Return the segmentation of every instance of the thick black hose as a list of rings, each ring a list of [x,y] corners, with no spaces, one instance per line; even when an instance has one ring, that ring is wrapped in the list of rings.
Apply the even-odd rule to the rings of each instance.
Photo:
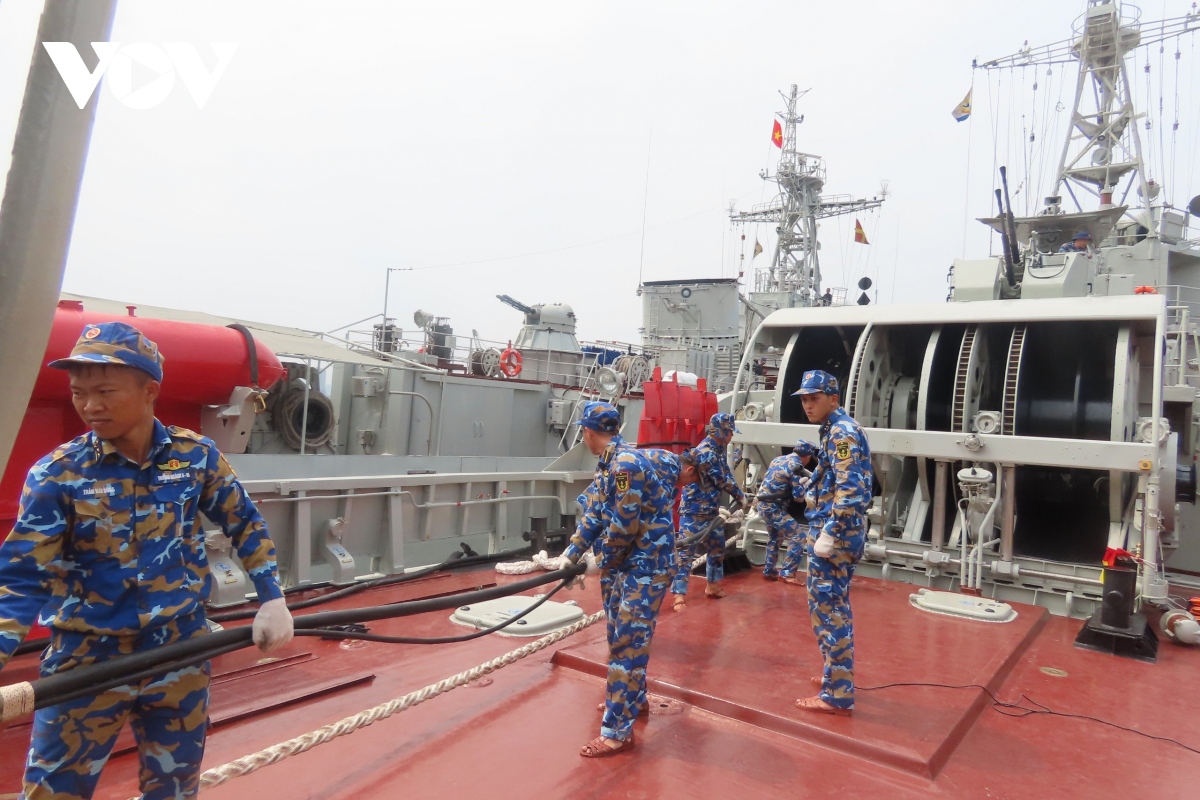
[[[439,571],[447,571],[515,558],[530,552],[531,546],[489,555],[464,555],[463,551],[456,551],[447,559],[439,564],[411,572],[358,583],[327,594],[290,604],[287,609],[293,612],[349,596],[371,588],[401,584],[422,578]],[[209,615],[208,620],[220,623],[253,618],[257,613],[257,607]],[[50,636],[22,642],[13,652],[13,657],[42,650],[50,644]],[[285,590],[284,595],[321,588],[325,583],[312,586],[295,587]]]
[[[252,626],[241,626],[131,654],[100,663],[76,668],[31,682],[35,697],[35,709],[59,703],[63,697],[103,691],[109,688],[130,683],[135,675],[156,674],[209,659],[215,654],[228,652],[251,645]],[[525,580],[468,593],[388,605],[312,613],[295,618],[294,624],[298,631],[344,624],[369,622],[449,609],[469,603],[484,602],[573,577],[585,571],[586,564],[580,563]]]
[[[499,631],[514,624],[549,600],[552,596],[569,584],[571,579],[567,579],[520,613],[492,627],[477,630],[469,634],[449,637],[431,637],[427,638],[388,636],[365,633],[319,629],[297,631],[297,635],[339,639],[356,640],[393,644],[410,644],[419,645],[459,643],[473,640]]]
[[[724,525],[725,520],[718,514],[706,527],[699,532],[687,538],[677,541],[676,545],[676,549],[692,546],[702,540],[712,532],[720,525]]]
[[[572,579],[567,577],[556,587],[520,613],[495,626],[455,637],[426,638],[404,637],[392,637],[361,633],[320,629],[303,629],[296,631],[297,635],[336,639],[357,640],[395,644],[443,644],[469,641],[496,632],[514,624],[550,599],[556,593],[567,586]],[[213,650],[189,656],[167,664],[150,667],[130,675],[124,675],[99,688],[87,686],[54,698],[52,704],[58,704],[94,694],[119,685],[127,685],[199,664],[214,658],[246,647],[247,643],[238,641]]]
[[[439,571],[464,568],[513,558],[528,553],[531,548],[527,547],[515,550],[505,551],[489,555],[465,556],[462,551],[455,551],[451,556],[441,563],[412,572],[380,578],[351,585],[330,593],[289,604],[288,609],[294,612],[346,597],[369,589],[406,583],[428,576]],[[209,615],[208,620],[220,623],[252,618],[257,614],[257,607]]]

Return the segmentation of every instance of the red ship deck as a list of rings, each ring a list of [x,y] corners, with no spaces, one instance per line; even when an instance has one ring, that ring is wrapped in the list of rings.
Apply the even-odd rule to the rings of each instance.
[[[793,699],[811,694],[807,678],[819,670],[803,590],[745,573],[729,578],[730,597],[708,601],[697,591],[686,613],[663,612],[650,666],[653,713],[637,725],[638,744],[632,752],[593,762],[577,756],[578,747],[597,734],[605,657],[603,625],[596,625],[554,646],[492,674],[490,685],[463,688],[207,793],[213,797],[364,798],[376,797],[507,798],[719,796],[945,798],[1181,798],[1197,796],[1200,754],[1092,721],[1052,716],[1003,717],[981,690],[905,686],[860,692],[852,719],[809,715],[792,706]],[[859,578],[854,585],[858,684],[865,687],[894,683],[981,684],[1012,703],[1024,695],[1057,711],[1091,716],[1200,748],[1200,698],[1191,690],[1200,652],[1163,641],[1156,665],[1076,649],[1072,641],[1082,622],[1053,617],[1038,607],[1019,606],[1019,619],[1009,624],[978,623],[921,613],[908,604],[909,586]],[[370,643],[350,647],[311,638],[299,639],[264,665],[254,650],[215,660],[212,723],[204,766],[212,767],[443,679],[519,646],[526,640],[494,636],[455,645],[405,646]],[[463,590],[509,579],[478,571],[372,591],[327,607],[374,604]],[[135,797],[137,758],[127,731],[102,778],[97,798]],[[28,722],[0,730],[0,797],[17,792],[29,728]],[[373,633],[442,636],[463,631],[440,613],[371,625]],[[0,673],[4,683],[27,678],[37,669],[35,657],[26,655]],[[589,613],[600,608],[595,585],[573,596]]]

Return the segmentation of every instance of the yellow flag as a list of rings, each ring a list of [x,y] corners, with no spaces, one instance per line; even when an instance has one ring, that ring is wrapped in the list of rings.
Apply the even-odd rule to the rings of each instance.
[[[756,257],[763,252],[763,248],[756,238],[752,259]]]
[[[963,100],[952,112],[954,119],[959,122],[966,121],[969,117],[971,112],[972,92],[974,90],[969,90]]]

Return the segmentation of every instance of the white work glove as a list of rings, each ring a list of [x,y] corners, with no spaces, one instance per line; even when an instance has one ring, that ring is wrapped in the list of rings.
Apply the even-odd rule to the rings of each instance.
[[[278,598],[263,602],[254,619],[252,629],[252,639],[262,652],[271,652],[288,644],[293,638],[293,619],[284,598]]]
[[[832,536],[827,533],[822,532],[814,544],[813,551],[816,556],[823,558],[829,558],[833,555],[836,541]]]
[[[722,523],[728,522],[733,514],[730,510],[722,506],[723,507],[718,508],[718,516],[722,519]]]
[[[581,560],[586,564],[586,568],[585,572],[578,574],[567,587],[569,589],[578,588],[582,590],[586,588],[586,578],[597,574],[599,569],[594,552],[590,549],[583,554]]]

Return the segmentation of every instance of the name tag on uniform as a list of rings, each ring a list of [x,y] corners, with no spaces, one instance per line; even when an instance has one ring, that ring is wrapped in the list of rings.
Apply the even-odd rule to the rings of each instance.
[[[154,485],[166,485],[194,481],[196,477],[195,469],[187,468],[172,472],[165,472],[161,471],[154,475],[153,482]]]
[[[105,484],[86,488],[81,491],[81,495],[90,497],[101,496],[115,496],[117,492],[117,486],[113,484]]]

